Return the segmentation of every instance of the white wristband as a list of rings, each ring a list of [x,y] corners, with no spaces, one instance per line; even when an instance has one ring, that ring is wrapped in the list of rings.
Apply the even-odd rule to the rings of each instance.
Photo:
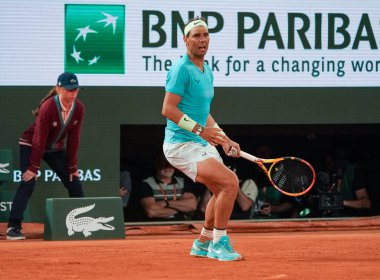
[[[181,118],[179,122],[178,121],[178,126],[187,131],[192,132],[197,123],[185,114],[181,117]]]

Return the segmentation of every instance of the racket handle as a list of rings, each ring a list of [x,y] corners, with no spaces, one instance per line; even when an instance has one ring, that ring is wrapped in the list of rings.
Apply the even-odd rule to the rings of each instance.
[[[240,151],[240,156],[252,162],[256,162],[260,160],[260,159],[254,156],[243,151]]]

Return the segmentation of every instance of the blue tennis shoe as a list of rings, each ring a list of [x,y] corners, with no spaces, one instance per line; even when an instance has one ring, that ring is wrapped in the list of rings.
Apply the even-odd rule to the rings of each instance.
[[[193,243],[190,254],[191,256],[202,257],[207,257],[209,245],[213,242],[209,240],[210,241],[200,242],[197,238]]]
[[[208,258],[218,259],[220,261],[235,261],[242,260],[242,256],[234,250],[230,244],[230,241],[228,236],[222,236],[220,240],[216,243],[210,242],[207,255]]]

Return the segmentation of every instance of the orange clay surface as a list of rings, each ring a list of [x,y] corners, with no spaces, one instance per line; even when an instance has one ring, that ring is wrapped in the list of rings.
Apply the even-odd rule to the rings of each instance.
[[[237,262],[223,262],[211,259],[189,257],[189,251],[193,241],[199,235],[195,232],[180,234],[133,234],[133,228],[124,240],[78,241],[43,241],[41,229],[35,234],[28,234],[29,225],[24,225],[24,230],[28,239],[23,241],[7,241],[4,236],[5,224],[1,224],[0,248],[0,279],[165,279],[308,279],[321,279],[325,280],[340,279],[380,279],[380,230],[376,227],[372,229],[315,231],[303,232],[298,231],[288,232],[257,232],[243,233],[235,232],[230,234],[235,249],[244,256],[245,260]]]

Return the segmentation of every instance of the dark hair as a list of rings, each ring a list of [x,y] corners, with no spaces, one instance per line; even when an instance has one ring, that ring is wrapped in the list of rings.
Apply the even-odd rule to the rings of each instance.
[[[185,24],[184,28],[184,30],[186,26],[192,22],[197,20],[201,20],[205,22],[207,25],[207,22],[205,18],[200,16],[196,16],[198,17],[192,18]],[[188,37],[189,37],[190,32],[185,36]]]
[[[56,89],[56,87],[53,87],[48,93],[40,102],[39,106],[33,110],[32,109],[32,113],[34,116],[38,116],[38,113],[41,106],[46,100],[56,95],[57,94]]]
[[[166,157],[163,152],[160,152],[157,156],[155,160],[154,165],[156,169],[156,170],[160,170],[165,168],[168,167],[172,167],[172,165],[167,161]]]

